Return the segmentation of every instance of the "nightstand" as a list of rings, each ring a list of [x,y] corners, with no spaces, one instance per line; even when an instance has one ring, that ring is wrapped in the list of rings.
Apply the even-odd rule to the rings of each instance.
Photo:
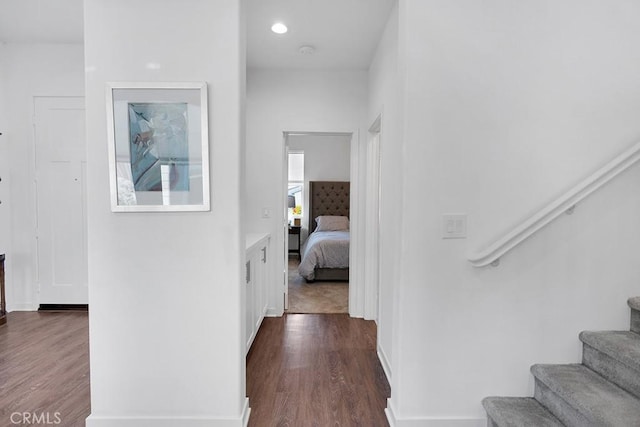
[[[298,255],[298,256],[301,261],[301,253],[300,248],[301,244],[300,242],[301,226],[289,226],[288,233],[289,235],[293,235],[297,236],[297,244],[296,248],[289,248],[289,253],[293,253]]]

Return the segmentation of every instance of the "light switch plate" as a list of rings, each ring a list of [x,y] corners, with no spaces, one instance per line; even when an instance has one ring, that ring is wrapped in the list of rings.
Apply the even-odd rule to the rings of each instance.
[[[442,239],[461,239],[467,237],[467,214],[442,214]]]

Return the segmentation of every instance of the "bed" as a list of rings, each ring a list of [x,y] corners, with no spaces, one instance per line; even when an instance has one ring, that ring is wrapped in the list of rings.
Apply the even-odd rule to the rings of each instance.
[[[349,281],[349,233],[350,182],[340,181],[311,181],[309,189],[309,236],[302,248],[302,258],[298,271],[308,282],[317,281]]]

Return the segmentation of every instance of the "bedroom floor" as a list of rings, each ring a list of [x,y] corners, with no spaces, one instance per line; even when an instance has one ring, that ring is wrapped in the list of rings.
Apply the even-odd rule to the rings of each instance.
[[[307,283],[303,277],[299,275],[297,269],[300,261],[295,257],[289,257],[288,266],[289,290],[289,308],[286,313],[348,313],[348,282],[330,282],[320,281],[311,283]]]

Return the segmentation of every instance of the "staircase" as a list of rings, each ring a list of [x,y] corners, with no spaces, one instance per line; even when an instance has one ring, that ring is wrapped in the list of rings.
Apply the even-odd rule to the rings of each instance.
[[[628,299],[628,304],[631,309],[631,326],[629,331],[581,332],[579,337],[583,344],[582,364],[554,365],[535,365],[530,368],[535,380],[534,398],[509,397],[486,397],[482,403],[487,413],[488,427],[551,427],[558,426],[593,427],[597,426],[624,427],[640,426],[640,297]]]

